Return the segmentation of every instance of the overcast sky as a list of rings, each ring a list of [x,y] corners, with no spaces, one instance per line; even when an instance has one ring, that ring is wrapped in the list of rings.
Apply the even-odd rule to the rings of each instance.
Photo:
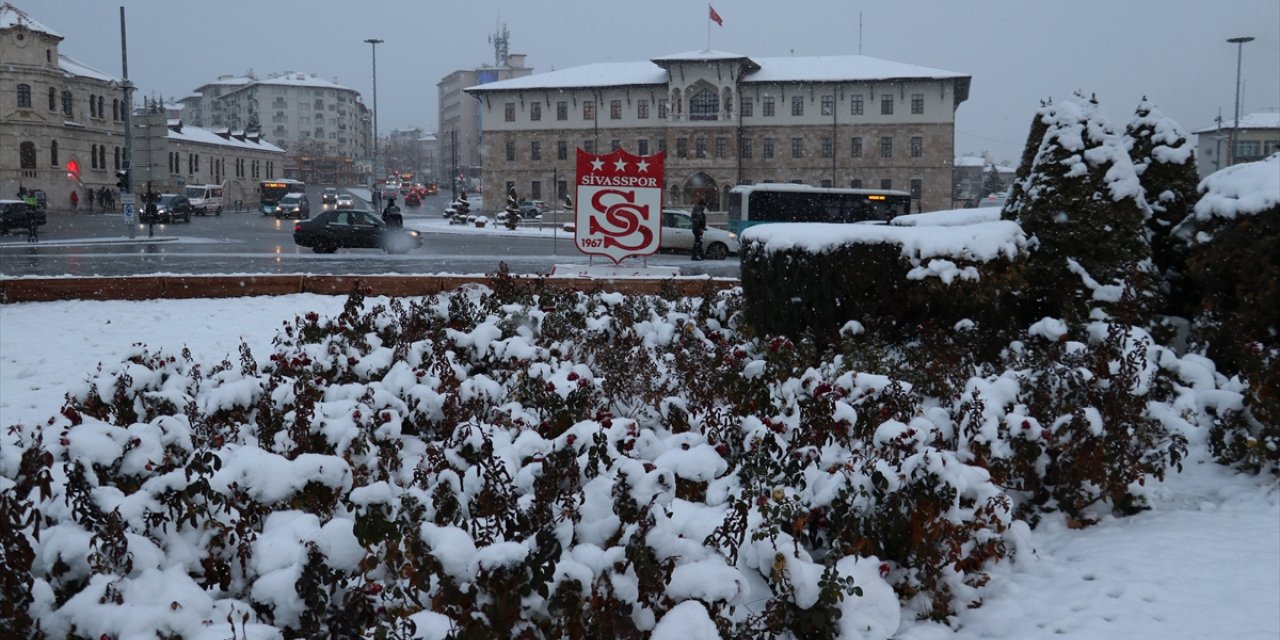
[[[970,98],[957,110],[956,153],[990,152],[996,161],[1017,161],[1032,117],[1042,98],[1060,99],[1078,89],[1097,95],[1115,125],[1123,126],[1144,94],[1188,131],[1212,126],[1218,113],[1229,123],[1234,110],[1237,46],[1226,42],[1230,36],[1255,36],[1243,49],[1242,113],[1280,109],[1280,3],[1275,0],[882,0],[858,2],[851,0],[718,0],[713,3],[725,26],[710,25],[710,47],[751,56],[858,54],[972,75]],[[361,92],[372,105],[371,37],[385,41],[377,47],[379,132],[417,127],[433,132],[437,126],[437,81],[454,70],[495,63],[490,37],[502,23],[510,30],[510,52],[525,54],[535,73],[605,61],[636,61],[708,47],[707,3],[696,0],[522,0],[113,0],[10,0],[17,6],[65,37],[60,50],[115,76],[121,73],[119,6],[126,7],[130,79],[148,96],[183,97],[220,75],[290,71],[314,73]]]

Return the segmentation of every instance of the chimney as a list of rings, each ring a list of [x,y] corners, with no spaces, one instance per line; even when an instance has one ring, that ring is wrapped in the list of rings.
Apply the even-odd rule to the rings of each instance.
[[[508,67],[513,68],[525,68],[525,62],[526,54],[508,54]]]

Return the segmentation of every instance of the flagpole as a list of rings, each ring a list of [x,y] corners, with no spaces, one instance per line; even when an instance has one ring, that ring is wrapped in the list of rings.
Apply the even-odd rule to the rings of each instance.
[[[711,30],[710,28],[711,20],[710,13],[711,15],[712,6],[708,3],[708,10],[706,19],[707,29],[707,43],[706,50],[710,52],[710,34]]]

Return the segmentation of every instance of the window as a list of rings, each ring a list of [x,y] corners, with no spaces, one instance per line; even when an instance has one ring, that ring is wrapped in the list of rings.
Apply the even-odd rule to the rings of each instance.
[[[567,160],[567,141],[562,140],[557,142],[557,160]]]
[[[911,95],[911,114],[924,114],[924,94],[920,93],[916,93]]]
[[[530,199],[542,199],[542,194],[541,181],[531,181],[530,186]]]
[[[566,180],[559,180],[556,185],[557,193],[557,197],[562,200],[568,195],[568,184]]]
[[[99,96],[97,99],[97,109],[99,118],[105,118],[105,114],[104,110],[105,100],[103,96]]]
[[[821,115],[826,116],[834,115],[834,95],[825,95],[821,97]]]
[[[610,103],[610,120],[619,120],[622,116],[622,100],[612,100]]]
[[[91,168],[95,170],[99,168],[98,163],[98,145],[94,144],[91,147]]]
[[[894,106],[892,94],[883,94],[881,101],[881,114],[886,115],[890,115],[894,113]]]
[[[1233,155],[1233,161],[1238,162],[1243,158],[1252,158],[1261,156],[1262,144],[1260,140],[1237,140],[1235,143],[1235,151]]]
[[[563,121],[567,120],[568,104],[566,101],[558,101],[556,107],[556,119],[559,121]]]
[[[921,199],[922,195],[922,179],[910,179],[910,191],[912,199]]]
[[[637,119],[649,119],[649,100],[637,100]]]
[[[707,157],[707,139],[703,137],[698,137],[695,141],[695,156],[700,159]]]
[[[19,84],[17,87],[17,108],[30,109],[32,105],[31,88],[29,84]]]
[[[532,141],[530,144],[530,156],[532,160],[541,160],[541,141]]]
[[[90,118],[98,118],[97,104],[97,100],[96,96],[91,95],[89,99],[90,113]]]
[[[850,96],[850,102],[851,106],[850,113],[852,115],[863,115],[864,111],[864,102],[862,94]]]
[[[58,144],[57,140],[52,140],[50,144],[50,165],[55,168],[59,166],[58,149]]]
[[[596,120],[596,110],[594,101],[583,101],[583,120]]]
[[[610,146],[610,151],[616,151],[621,148],[621,143],[620,139],[611,139]]]
[[[912,158],[921,158],[923,155],[923,138],[919,136],[913,136],[910,140],[910,154]]]
[[[762,99],[762,117],[773,117],[775,114],[775,98],[767,96]]]
[[[719,158],[725,158],[727,150],[727,139],[724,137],[717,137],[715,141],[715,146],[714,157]]]
[[[649,141],[646,139],[639,139],[637,142],[638,155],[645,156],[649,155]]]
[[[541,109],[542,103],[538,102],[532,102],[530,105],[530,121],[541,121]]]
[[[507,102],[504,106],[504,120],[507,122],[515,122],[515,104],[512,102]]]
[[[880,182],[880,188],[886,190],[892,190],[892,179],[882,179]]]
[[[584,140],[582,147],[585,152],[594,154],[596,145],[594,140]]]
[[[753,117],[753,102],[745,99],[741,102],[741,106],[740,108],[742,117]]]
[[[48,105],[49,111],[53,112],[57,110],[57,93],[54,87],[50,87],[48,91]]]
[[[690,120],[716,120],[719,109],[719,100],[715,91],[708,88],[703,88],[690,99]]]
[[[20,155],[20,168],[25,169],[32,170],[36,169],[36,153],[34,143],[27,141],[21,143],[19,151]]]
[[[791,138],[791,158],[804,158],[804,138]]]
[[[793,96],[791,102],[791,116],[804,116],[804,103],[803,96]]]
[[[774,138],[766,138],[763,140],[762,157],[766,159],[772,159],[774,156]]]
[[[505,152],[506,160],[509,162],[515,161],[515,143],[512,139],[505,142]]]
[[[113,121],[119,121],[122,119],[122,115],[120,113],[120,99],[113,99],[112,106],[112,117]],[[52,107],[52,92],[51,94],[51,109]]]
[[[687,139],[682,137],[683,138],[677,138],[676,143],[676,154],[677,158],[688,158],[688,143]]]
[[[851,157],[856,157],[854,158],[862,157],[863,153],[863,141],[862,137],[851,137]]]
[[[105,170],[106,166],[105,145],[100,145],[98,149],[99,158],[98,163],[98,168]]]
[[[820,185],[823,188],[831,188],[833,185],[831,179],[822,179]]]
[[[825,158],[829,158],[833,157],[833,139],[829,137],[824,137],[821,141],[821,157]]]
[[[113,166],[114,170],[120,170],[121,166],[121,147],[114,147],[114,161]]]
[[[668,100],[664,98],[658,100],[658,119],[664,119],[668,117]]]
[[[65,116],[72,116],[73,110],[73,99],[71,91],[63,91],[61,95],[62,101],[62,111]]]
[[[882,137],[880,143],[881,157],[886,158],[891,158],[893,155],[893,141],[892,137]]]
[[[666,153],[668,148],[667,145],[667,140],[664,138],[660,138],[658,142],[658,149],[660,153]]]
[[[753,140],[749,138],[745,138],[740,141],[740,158],[750,159],[753,155]]]
[[[850,182],[850,188],[855,189],[862,189],[862,180],[858,179],[852,179]]]

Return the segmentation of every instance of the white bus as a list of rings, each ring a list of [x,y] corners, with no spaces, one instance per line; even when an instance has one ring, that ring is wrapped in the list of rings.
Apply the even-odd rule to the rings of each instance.
[[[885,221],[911,212],[911,196],[908,192],[889,190],[825,188],[796,184],[763,183],[754,185],[742,185],[730,189],[727,219],[729,230],[736,234],[755,224],[771,222],[810,222],[849,223],[871,221]]]

